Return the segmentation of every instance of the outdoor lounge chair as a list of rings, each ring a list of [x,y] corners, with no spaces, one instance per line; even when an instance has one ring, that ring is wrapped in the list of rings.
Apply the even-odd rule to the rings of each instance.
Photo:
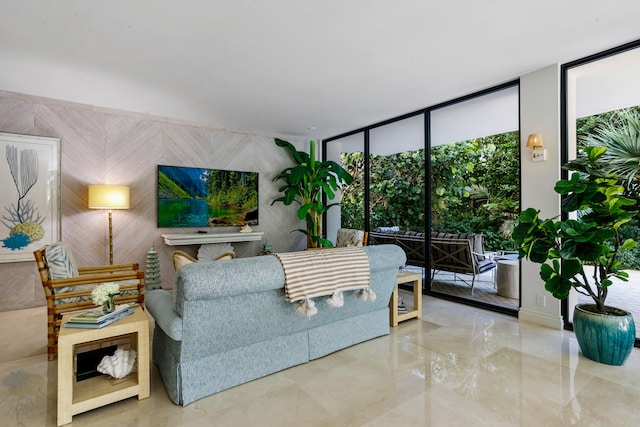
[[[496,268],[496,263],[483,253],[475,252],[471,249],[476,245],[471,239],[453,238],[431,238],[431,261],[432,273],[431,282],[433,282],[436,273],[443,271],[454,273],[454,280],[458,280],[458,274],[471,275],[471,283],[461,278],[460,280],[470,286],[472,296],[477,274],[478,275]],[[472,235],[476,238],[482,239],[482,235]]]

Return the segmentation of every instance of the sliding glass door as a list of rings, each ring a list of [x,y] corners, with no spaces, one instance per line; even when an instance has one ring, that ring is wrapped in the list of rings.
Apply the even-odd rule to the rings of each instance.
[[[488,258],[495,261],[495,267],[472,277],[445,271],[435,271],[429,289],[431,293],[482,305],[487,305],[514,311],[519,308],[519,265],[511,235],[520,207],[519,116],[519,94],[517,82],[509,85],[448,103],[430,110],[430,201],[431,230],[445,235],[458,235],[477,234],[482,236],[483,244],[475,250],[485,252],[477,257],[480,262]],[[474,284],[472,288],[463,284]]]
[[[563,66],[564,104],[566,133],[562,135],[565,140],[564,161],[572,160],[583,155],[582,148],[586,145],[598,145],[607,147],[607,151],[627,161],[628,166],[637,165],[640,154],[640,138],[628,130],[640,120],[640,44],[636,43]],[[608,288],[606,304],[630,311],[636,319],[640,319],[640,247],[630,251],[622,251],[619,258],[630,267],[628,283],[614,279],[614,284]],[[571,327],[573,320],[573,307],[579,303],[592,303],[591,297],[572,291],[563,309],[567,325]],[[620,229],[622,237],[640,240],[640,218],[636,218],[630,223],[623,225]],[[639,178],[636,174],[627,189],[627,196],[640,200]],[[629,137],[611,138],[611,134],[626,135]],[[640,329],[637,329],[637,343],[640,336]],[[608,132],[609,136],[602,138],[603,132]]]
[[[341,208],[328,211],[326,228],[327,238],[333,241],[339,228],[354,228],[377,233],[399,233],[411,237],[412,247],[404,249],[417,256],[411,258],[408,266],[424,273],[425,291],[438,296],[514,314],[519,307],[519,265],[510,233],[520,208],[519,137],[519,82],[512,82],[498,87],[328,139],[323,141],[324,159],[337,161],[354,176],[355,181],[340,193]],[[430,237],[433,231],[449,234],[478,234],[485,243],[479,247],[487,253],[479,255],[480,260],[492,260],[496,266],[485,273],[462,278],[463,274],[443,274],[431,268]],[[463,280],[478,280],[473,294]]]

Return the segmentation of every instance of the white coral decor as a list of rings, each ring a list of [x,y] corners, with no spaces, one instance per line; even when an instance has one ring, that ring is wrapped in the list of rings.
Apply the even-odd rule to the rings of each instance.
[[[119,294],[119,285],[115,283],[107,283],[100,285],[93,289],[91,294],[92,300],[95,305],[101,305],[108,301],[112,296]]]

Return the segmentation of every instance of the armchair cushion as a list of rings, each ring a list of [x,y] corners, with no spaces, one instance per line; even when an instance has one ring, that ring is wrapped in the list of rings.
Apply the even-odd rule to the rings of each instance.
[[[77,265],[72,253],[63,242],[58,242],[48,246],[45,251],[46,257],[48,263],[50,279],[62,279],[75,277],[79,276]]]
[[[337,232],[336,241],[336,247],[360,246],[364,246],[365,232],[361,230],[353,229],[340,228]]]
[[[79,271],[73,254],[63,242],[57,242],[46,247],[45,254],[48,264],[48,272],[51,279],[65,279],[79,277]],[[52,289],[54,294],[60,294],[72,292],[79,290],[91,290],[96,285],[82,285],[78,286],[73,286],[57,288]],[[54,305],[67,304],[90,300],[90,294],[83,296],[78,296],[59,299],[54,299]]]

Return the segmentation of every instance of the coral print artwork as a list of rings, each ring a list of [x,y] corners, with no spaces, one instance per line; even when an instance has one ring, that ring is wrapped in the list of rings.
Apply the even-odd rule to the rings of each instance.
[[[6,158],[17,193],[17,202],[4,207],[6,214],[0,220],[4,225],[10,229],[8,237],[2,240],[3,246],[14,250],[22,249],[31,243],[41,240],[44,236],[44,229],[41,224],[45,220],[40,214],[32,199],[28,199],[28,194],[38,180],[38,155],[36,150],[32,149],[19,150],[14,145],[6,145]]]
[[[7,134],[0,134],[0,141],[5,155],[4,164],[0,164],[0,173],[4,184],[0,190],[0,262],[30,260],[33,250],[57,240],[59,232],[58,219],[58,140],[54,138],[46,138]]]

